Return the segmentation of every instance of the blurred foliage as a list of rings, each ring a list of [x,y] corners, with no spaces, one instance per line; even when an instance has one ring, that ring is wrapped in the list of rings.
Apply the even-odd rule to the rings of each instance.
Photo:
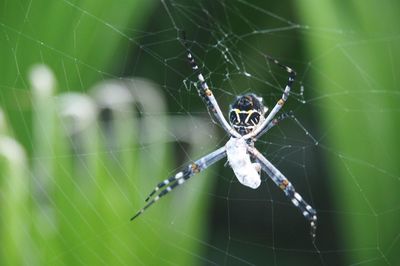
[[[37,1],[0,1],[0,108],[0,208],[0,265],[121,265],[186,265],[215,263],[229,265],[273,262],[277,265],[346,265],[366,262],[370,265],[400,265],[398,233],[398,176],[399,140],[397,70],[400,55],[398,33],[399,4],[393,0],[378,2],[361,0],[348,2],[308,0],[291,3],[287,1],[238,1],[233,9],[228,1],[149,1],[41,0]],[[319,214],[318,238],[315,246],[306,238],[294,241],[293,235],[307,235],[304,219],[292,208],[277,208],[287,199],[275,188],[248,192],[231,184],[231,169],[202,172],[202,178],[191,181],[191,187],[165,198],[138,220],[130,224],[129,217],[139,208],[154,184],[176,171],[176,165],[202,155],[223,143],[220,137],[208,132],[200,142],[178,139],[172,116],[161,117],[157,124],[166,132],[155,130],[161,138],[143,144],[139,131],[142,116],[192,112],[189,119],[194,119],[197,110],[205,110],[195,91],[182,84],[191,73],[177,38],[179,29],[185,29],[192,50],[208,73],[208,77],[225,110],[235,93],[250,89],[274,100],[281,91],[266,89],[263,81],[245,79],[234,67],[221,57],[225,47],[237,52],[235,60],[267,80],[288,78],[284,74],[264,73],[265,61],[260,62],[260,52],[275,55],[298,71],[300,84],[306,86],[308,103],[298,106],[300,101],[288,101],[287,109],[295,108],[307,129],[322,139],[317,148],[313,146],[302,154],[310,184],[297,180],[295,185],[300,192],[309,188]],[[141,104],[104,106],[96,99],[95,86],[133,73],[161,84],[161,89],[154,85],[155,90],[167,97],[158,104],[166,109],[143,112]],[[46,65],[53,81],[46,85],[37,83],[31,73],[37,64]],[[294,177],[298,168],[285,166],[285,172]],[[219,186],[212,191],[212,175],[218,177]],[[210,197],[215,200],[212,212],[207,213]],[[289,137],[295,129],[283,126]],[[297,137],[289,138],[278,149],[290,142]],[[279,203],[265,198],[267,193]],[[207,216],[213,219],[207,229]],[[285,222],[293,219],[290,229]],[[218,38],[221,46],[213,45]],[[181,152],[175,152],[177,142]],[[265,237],[272,242],[265,245]],[[258,202],[249,207],[249,201]],[[291,248],[297,244],[303,249]]]
[[[128,39],[134,42],[135,32],[128,31],[129,26],[140,29],[147,20],[155,1],[130,1],[124,0],[99,2],[94,0],[76,1],[45,1],[24,2],[0,1],[0,25],[2,29],[0,36],[0,56],[3,62],[0,66],[0,82],[2,90],[2,96],[6,105],[11,124],[17,136],[28,149],[29,154],[32,150],[32,145],[30,133],[31,125],[30,115],[31,105],[27,74],[33,64],[42,63],[51,67],[58,79],[58,88],[63,91],[81,91],[87,89],[97,81],[106,78],[115,77],[117,67],[113,64],[122,64],[126,55],[126,49],[123,45]],[[21,119],[26,120],[21,123]]]
[[[1,104],[6,110],[1,115],[0,152],[0,194],[1,198],[0,221],[0,265],[113,265],[124,264],[157,265],[162,260],[181,265],[191,264],[192,258],[187,251],[197,252],[199,244],[184,235],[195,236],[201,234],[204,220],[200,215],[207,204],[204,195],[187,192],[179,195],[181,202],[179,212],[173,211],[177,201],[173,196],[161,201],[159,209],[152,213],[151,220],[144,218],[130,224],[129,219],[144,203],[145,193],[162,178],[168,176],[176,163],[166,154],[171,152],[173,145],[159,137],[157,141],[142,144],[138,134],[137,106],[130,106],[126,111],[117,106],[115,110],[104,109],[85,93],[97,82],[119,76],[130,43],[135,43],[135,32],[127,29],[143,27],[156,1],[81,1],[42,1],[16,2],[4,1],[0,10],[0,38],[2,63],[0,67]],[[152,223],[160,224],[172,218],[176,219],[175,225],[181,230],[156,231],[148,225]],[[208,178],[192,183],[194,189],[207,190]],[[161,239],[172,239],[186,248],[185,253]],[[189,156],[199,155],[200,151],[189,141]],[[169,118],[165,116],[157,123],[166,131]],[[111,120],[105,120],[102,112],[111,113]],[[39,63],[50,67],[35,66]],[[157,251],[158,256],[153,256],[153,250]],[[209,149],[208,145],[203,145],[202,149]],[[23,143],[22,147],[16,139]]]
[[[310,27],[310,38],[306,39],[308,55],[311,61],[309,70],[314,82],[316,98],[321,97],[318,106],[321,128],[329,128],[326,144],[336,149],[327,149],[327,153],[330,181],[337,208],[342,211],[333,217],[341,226],[342,247],[352,251],[345,254],[349,265],[363,261],[368,261],[368,265],[400,265],[398,233],[400,217],[397,204],[400,200],[398,180],[399,172],[398,161],[400,157],[398,133],[400,129],[398,107],[398,64],[400,57],[399,29],[393,25],[399,25],[400,3],[395,1],[305,1],[297,4],[304,23]],[[329,34],[329,29],[335,30]]]

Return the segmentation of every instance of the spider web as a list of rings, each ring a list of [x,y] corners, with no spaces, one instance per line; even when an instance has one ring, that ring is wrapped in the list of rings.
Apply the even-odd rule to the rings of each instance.
[[[400,231],[392,222],[399,218],[398,197],[393,192],[400,187],[396,150],[384,141],[395,133],[396,124],[390,119],[398,114],[399,93],[394,89],[398,82],[395,48],[398,44],[398,33],[361,40],[354,29],[309,25],[286,3],[254,3],[246,0],[193,2],[174,0],[154,2],[144,25],[127,26],[113,22],[115,18],[77,1],[55,0],[55,9],[65,8],[75,13],[76,19],[66,28],[74,41],[63,46],[51,39],[42,39],[41,32],[47,28],[32,22],[39,0],[18,5],[21,15],[18,27],[0,19],[1,39],[6,57],[4,69],[16,70],[9,80],[1,79],[1,104],[5,116],[1,134],[11,136],[22,144],[13,143],[26,152],[27,163],[22,159],[10,169],[26,169],[22,173],[10,171],[10,175],[20,177],[13,182],[1,180],[2,201],[9,199],[10,206],[3,209],[2,231],[22,231],[15,240],[5,239],[19,248],[2,249],[5,264],[13,265],[13,257],[22,257],[22,263],[46,264],[202,265],[396,265]],[[272,57],[297,70],[297,78],[283,112],[292,112],[294,117],[283,120],[256,143],[257,148],[292,182],[298,192],[318,211],[318,227],[316,243],[310,240],[308,222],[264,173],[260,189],[252,190],[241,185],[224,161],[212,166],[158,202],[132,223],[127,221],[143,205],[147,194],[157,183],[180,170],[184,166],[225,144],[228,139],[219,125],[213,122],[196,91],[196,77],[189,67],[182,42],[182,31],[186,32],[187,43],[225,115],[237,95],[252,92],[263,97],[265,105],[272,108],[281,95],[287,81],[287,73],[266,59]],[[87,24],[119,39],[115,67],[98,67],[95,57],[84,57],[78,47],[87,39],[79,32]],[[321,64],[328,57],[336,57],[341,64],[350,66],[356,87],[349,87]],[[314,56],[303,46],[309,37],[330,40],[333,45]],[[380,65],[371,66],[360,58],[362,51],[381,46]],[[362,149],[335,141],[340,131],[355,135],[352,141],[366,145]],[[31,56],[50,67],[33,67],[24,60],[21,51],[25,46],[31,49]],[[376,70],[381,64],[393,66],[385,84],[380,83]],[[53,65],[61,66],[62,71],[51,74]],[[318,79],[324,80],[326,88],[319,87]],[[5,0],[5,11],[13,6]],[[344,35],[354,41],[343,43]],[[25,225],[20,217],[31,220]],[[17,194],[23,202],[12,199]],[[12,230],[5,224],[14,223]],[[365,133],[363,128],[373,129]]]

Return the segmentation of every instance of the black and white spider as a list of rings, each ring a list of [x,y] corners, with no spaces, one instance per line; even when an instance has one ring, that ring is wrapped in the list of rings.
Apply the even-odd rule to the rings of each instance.
[[[261,181],[259,176],[262,169],[302,213],[305,218],[310,222],[311,230],[311,235],[314,241],[316,231],[316,226],[317,218],[315,209],[305,202],[301,195],[295,191],[294,187],[282,173],[254,147],[254,142],[275,125],[288,115],[282,115],[276,119],[275,117],[288,98],[293,83],[296,75],[295,71],[274,59],[268,57],[266,58],[287,71],[289,75],[288,82],[283,92],[282,96],[267,116],[268,108],[263,105],[263,99],[251,93],[239,96],[236,99],[230,107],[229,116],[229,124],[225,119],[217,102],[211,90],[208,86],[195,61],[188,47],[187,50],[187,56],[192,69],[196,72],[199,83],[197,89],[199,94],[206,104],[209,112],[213,114],[219,123],[230,137],[226,145],[208,154],[187,166],[181,171],[158,184],[146,199],[147,204],[130,219],[132,220],[139,216],[149,207],[175,188],[181,185],[185,182],[192,176],[204,170],[216,162],[226,157],[238,180],[244,185],[254,189],[259,188]]]

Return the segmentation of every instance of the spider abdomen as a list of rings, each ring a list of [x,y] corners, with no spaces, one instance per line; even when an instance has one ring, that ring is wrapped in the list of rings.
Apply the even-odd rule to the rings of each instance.
[[[259,171],[260,171],[260,165],[257,163],[251,163],[250,156],[247,151],[247,144],[245,140],[241,138],[232,138],[225,144],[228,161],[236,176],[240,183],[251,188],[255,189],[259,187],[261,182]]]

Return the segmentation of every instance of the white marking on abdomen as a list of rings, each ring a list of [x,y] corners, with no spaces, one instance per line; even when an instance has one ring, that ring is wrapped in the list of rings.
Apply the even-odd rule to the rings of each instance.
[[[245,140],[241,138],[231,138],[226,144],[226,150],[228,161],[231,167],[240,183],[251,188],[255,189],[259,187],[261,182],[260,176],[257,170],[255,165],[251,162],[249,154],[247,152],[247,145]]]

